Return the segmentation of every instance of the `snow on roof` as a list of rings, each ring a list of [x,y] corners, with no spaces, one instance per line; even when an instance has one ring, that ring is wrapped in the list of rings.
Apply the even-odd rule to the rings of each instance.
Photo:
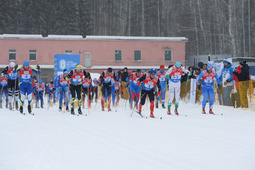
[[[55,39],[70,40],[83,40],[84,38],[80,35],[49,35],[46,37],[43,38],[46,39]]]
[[[184,37],[149,37],[133,36],[96,36],[92,35],[94,36],[87,36],[86,39],[89,40],[121,40],[138,41],[187,41],[188,39]]]
[[[43,35],[27,34],[2,34],[4,35],[0,35],[0,39],[36,39],[55,40],[101,40],[120,41],[124,40],[129,41],[188,41],[188,39],[184,37],[150,37],[132,36],[98,36],[94,35],[90,36],[86,36],[86,38],[84,38],[80,35],[49,35],[46,37],[41,36]]]
[[[42,35],[30,34],[2,34],[4,35],[0,35],[0,39],[41,39],[43,38]]]

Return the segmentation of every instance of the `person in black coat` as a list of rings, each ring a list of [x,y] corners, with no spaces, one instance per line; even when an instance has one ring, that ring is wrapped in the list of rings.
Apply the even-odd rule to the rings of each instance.
[[[249,87],[249,83],[250,77],[249,67],[245,60],[244,60],[239,63],[240,65],[241,71],[239,68],[238,72],[236,69],[233,73],[235,75],[236,75],[239,82],[239,91],[241,102],[242,107],[244,108],[248,108],[248,101],[247,92]]]
[[[236,75],[240,83],[240,81],[246,81],[250,80],[250,78],[249,67],[245,60],[241,61],[240,64],[241,72],[238,72],[234,71],[233,74]]]

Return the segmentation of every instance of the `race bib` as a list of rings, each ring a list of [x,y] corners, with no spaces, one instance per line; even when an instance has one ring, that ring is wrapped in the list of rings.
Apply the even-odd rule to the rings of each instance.
[[[23,78],[21,79],[30,79],[31,76],[29,75],[24,75],[24,73],[21,77]]]
[[[160,81],[165,81],[165,78],[159,78]]]

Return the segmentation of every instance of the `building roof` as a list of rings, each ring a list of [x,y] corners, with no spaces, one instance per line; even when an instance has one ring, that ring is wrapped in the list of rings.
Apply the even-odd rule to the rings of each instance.
[[[148,37],[132,36],[87,36],[86,39],[89,40],[118,40],[122,41],[120,40],[133,41],[188,41],[188,39],[184,37]]]
[[[98,40],[117,41],[124,41],[122,40],[129,41],[186,41],[184,42],[188,41],[188,39],[184,37],[150,37],[132,36],[101,36],[93,35],[87,36],[84,38],[80,35],[49,35],[46,37],[41,36],[43,35],[29,34],[2,34],[4,35],[0,35],[0,39],[34,39],[53,40]]]

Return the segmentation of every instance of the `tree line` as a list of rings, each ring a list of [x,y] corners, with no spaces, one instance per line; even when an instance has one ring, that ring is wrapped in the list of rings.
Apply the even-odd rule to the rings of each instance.
[[[186,50],[186,55],[221,54],[229,54],[235,57],[250,56],[255,56],[255,0],[0,0],[0,34],[42,34],[44,37],[50,34],[63,35],[81,35],[84,37],[87,35],[103,35],[126,36],[187,37],[189,39],[187,43]]]

